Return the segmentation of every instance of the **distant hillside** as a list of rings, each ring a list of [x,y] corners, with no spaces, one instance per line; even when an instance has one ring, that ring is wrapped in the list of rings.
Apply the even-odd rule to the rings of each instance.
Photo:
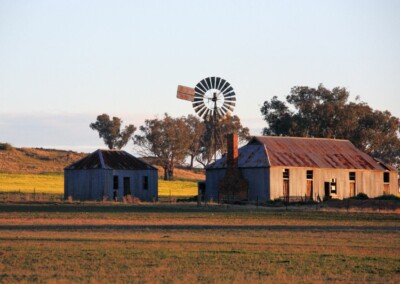
[[[38,148],[12,148],[7,150],[0,150],[0,173],[24,174],[55,173],[61,173],[66,166],[86,156],[88,154],[69,151]],[[197,172],[181,169],[174,169],[175,177],[179,179],[196,179],[200,180],[205,178],[204,173],[196,171]],[[158,173],[161,178],[163,175],[163,171],[161,167],[156,166],[159,171]]]
[[[63,172],[64,167],[86,156],[87,154],[70,151],[38,148],[13,148],[9,150],[0,150],[0,173],[35,174],[47,172]]]

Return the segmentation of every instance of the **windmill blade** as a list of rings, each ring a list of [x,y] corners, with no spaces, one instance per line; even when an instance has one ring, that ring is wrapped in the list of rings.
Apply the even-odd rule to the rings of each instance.
[[[218,91],[219,89],[222,94],[222,91],[227,84],[229,85],[229,83],[225,80],[221,78],[221,81],[219,86],[218,87]]]
[[[202,82],[198,83],[195,87],[195,90],[196,92],[204,94],[207,90],[206,90],[205,86],[200,83]]]
[[[224,104],[222,107],[222,108],[231,111],[229,112],[233,112],[233,109],[235,109],[231,106],[227,104]]]
[[[209,77],[205,79],[208,84],[209,87],[208,90],[212,89],[212,87],[211,78]]]
[[[207,111],[207,107],[206,106],[202,106],[204,107],[202,108],[197,112],[200,117],[202,117],[205,111],[206,112]]]
[[[221,82],[222,79],[218,77],[216,77],[216,79],[215,88],[219,90],[219,86]]]
[[[223,99],[226,101],[236,101],[236,97],[232,96],[233,97],[227,97]]]
[[[224,95],[225,97],[225,95],[230,93],[233,92],[233,88],[230,86],[223,91],[222,92]]]
[[[235,102],[232,102],[226,101],[225,100],[224,105],[228,105],[234,107],[236,105]]]
[[[180,85],[178,85],[177,92],[177,98],[184,100],[191,101],[193,101],[195,90],[192,88]]]
[[[204,88],[207,92],[209,90],[209,86],[206,80],[207,79],[203,79],[199,84],[201,84]]]
[[[204,95],[206,91],[202,89],[202,86],[198,84],[198,86],[197,84],[194,90],[195,90],[195,93]]]
[[[229,93],[227,93],[223,96],[226,98],[233,97],[236,95],[234,91],[233,91]]]
[[[195,96],[193,100],[193,102],[201,102],[199,101],[203,102],[203,97]]]
[[[194,96],[196,99],[196,97],[200,98],[204,98],[204,94],[198,93],[196,91]]]
[[[198,111],[196,110],[205,104],[202,102],[193,102],[193,104],[192,105],[195,110],[196,111]]]
[[[225,93],[227,89],[229,89],[231,87],[229,83],[227,81],[226,83],[221,89],[221,93]]]
[[[214,88],[215,90],[217,86],[216,81],[216,77],[213,77],[211,78],[213,90]]]
[[[217,114],[218,112],[221,117],[225,115],[225,112],[222,107],[221,107],[217,109]]]

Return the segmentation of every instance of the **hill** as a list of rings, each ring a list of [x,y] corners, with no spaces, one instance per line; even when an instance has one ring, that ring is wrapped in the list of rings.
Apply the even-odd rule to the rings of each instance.
[[[86,156],[88,154],[69,151],[39,148],[13,148],[8,150],[0,150],[0,173],[27,174],[35,174],[51,172],[63,172],[64,167],[73,162]]]
[[[29,174],[52,173],[61,173],[66,166],[86,156],[86,153],[79,153],[72,151],[38,148],[11,148],[6,150],[0,150],[0,173],[17,174]],[[198,172],[177,168],[175,171],[175,177],[179,179],[196,179],[200,180],[205,178],[203,172]],[[161,167],[157,166],[159,172],[159,176],[163,177],[163,171]]]

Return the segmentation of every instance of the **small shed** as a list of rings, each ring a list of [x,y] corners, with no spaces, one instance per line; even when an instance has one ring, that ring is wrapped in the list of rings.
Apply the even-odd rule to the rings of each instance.
[[[251,139],[248,144],[240,148],[232,158],[225,156],[206,168],[206,199],[220,200],[221,196],[221,182],[229,171],[229,159],[236,160],[236,164],[241,174],[248,184],[246,199],[250,201],[265,201],[283,198],[287,200],[302,199],[314,199],[312,200],[335,198],[341,199],[354,196],[361,192],[366,194],[370,197],[375,197],[386,194],[397,194],[398,186],[398,171],[393,167],[373,158],[359,150],[349,140],[316,138],[258,136]],[[229,153],[229,145],[238,145],[228,141],[228,155]]]
[[[73,200],[123,200],[124,197],[131,196],[135,197],[143,201],[150,201],[157,200],[158,196],[158,170],[154,167],[144,162],[130,154],[124,151],[116,150],[101,150],[99,149],[80,160],[68,166],[64,170],[64,198],[72,197]]]

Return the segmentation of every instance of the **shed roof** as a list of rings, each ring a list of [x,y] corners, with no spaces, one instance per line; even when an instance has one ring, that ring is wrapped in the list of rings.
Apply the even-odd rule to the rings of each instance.
[[[252,138],[248,144],[239,149],[239,167],[263,167],[274,166],[297,167],[322,168],[350,169],[385,170],[396,171],[393,167],[384,164],[380,161],[376,161],[371,157],[356,148],[350,141],[346,140],[318,138],[288,137],[274,136],[257,136]],[[208,167],[209,169],[226,167],[226,157],[223,157]]]
[[[65,170],[72,170],[95,169],[122,170],[157,170],[156,168],[144,162],[130,154],[124,151],[118,150],[104,150],[98,149],[96,151],[66,167]]]

